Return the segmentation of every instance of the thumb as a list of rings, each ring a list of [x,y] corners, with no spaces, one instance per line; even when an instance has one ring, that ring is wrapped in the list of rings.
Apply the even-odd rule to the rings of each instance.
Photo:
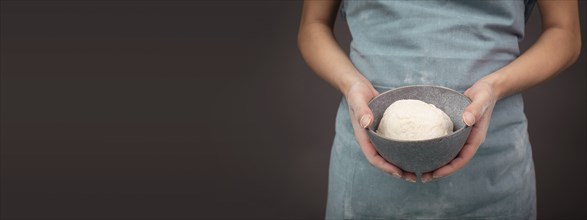
[[[465,111],[463,114],[463,122],[468,126],[472,126],[476,123],[476,119],[473,113],[469,111]]]
[[[366,103],[363,107],[359,112],[360,112],[359,124],[362,128],[366,128],[371,125],[371,124],[373,121],[373,116],[372,112]],[[372,96],[374,97],[378,95],[379,95],[379,93],[375,88],[371,87]]]
[[[371,91],[372,91],[374,97],[380,94],[374,87],[371,87]]]
[[[472,101],[465,109],[462,116],[462,119],[465,124],[469,126],[472,126],[481,119],[488,107],[489,106],[488,97],[484,97],[483,95],[476,95],[474,96],[470,96],[470,97]]]
[[[355,119],[358,123],[360,127],[365,128],[366,128],[371,124],[373,120],[373,116],[371,111],[368,106],[366,100],[360,100],[359,102],[355,102],[357,103],[351,108],[353,112],[353,115]]]
[[[362,128],[366,128],[371,124],[373,120],[372,119],[373,117],[369,114],[364,114],[364,116],[363,114],[359,120],[359,124]]]

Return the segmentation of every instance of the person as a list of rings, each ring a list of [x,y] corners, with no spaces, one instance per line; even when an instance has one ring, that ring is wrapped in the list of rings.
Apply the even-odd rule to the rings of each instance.
[[[576,61],[581,48],[577,1],[537,1],[541,16],[543,32],[537,41],[522,55],[517,44],[524,36],[525,21],[534,4],[531,0],[475,1],[428,0],[424,1],[378,0],[325,0],[319,1],[305,0],[298,35],[298,45],[304,59],[314,72],[341,92],[344,96],[337,112],[334,138],[330,161],[326,219],[339,219],[536,219],[535,175],[521,92],[555,76]],[[422,183],[416,183],[416,174],[403,171],[381,157],[368,139],[365,128],[374,122],[372,113],[366,103],[382,91],[404,86],[418,84],[440,85],[463,93],[473,101],[464,111],[461,119],[473,129],[462,150],[449,164],[421,176]],[[340,6],[341,15],[347,22],[352,38],[348,57],[337,43],[333,34],[333,26]]]

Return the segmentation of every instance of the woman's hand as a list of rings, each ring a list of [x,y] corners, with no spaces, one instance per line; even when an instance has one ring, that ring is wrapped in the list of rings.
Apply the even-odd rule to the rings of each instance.
[[[345,93],[346,100],[349,107],[349,112],[352,124],[354,130],[355,138],[366,158],[373,166],[387,173],[399,178],[403,178],[407,181],[414,182],[416,181],[416,177],[414,173],[403,172],[402,170],[386,161],[383,157],[380,156],[369,139],[365,129],[373,122],[373,115],[368,106],[368,102],[374,97],[379,94],[369,82],[363,82],[359,81],[352,84]]]
[[[493,73],[486,76],[477,82],[464,93],[473,101],[465,110],[463,117],[465,123],[473,126],[470,136],[458,156],[450,163],[430,173],[422,174],[422,181],[425,182],[450,175],[463,167],[469,162],[485,139],[491,116],[496,101],[512,94],[526,90],[553,77],[576,61],[581,50],[581,35],[579,21],[578,4],[576,0],[570,1],[557,1],[539,0],[538,4],[542,17],[542,34],[535,44],[515,60]]]
[[[350,60],[347,55],[340,47],[336,41],[333,34],[333,27],[340,4],[340,0],[320,1],[305,0],[304,4],[298,39],[298,44],[304,58],[308,64],[317,74],[336,88],[345,96],[349,107],[349,112],[356,139],[367,159],[372,165],[388,173],[397,177],[403,178],[411,182],[415,182],[416,178],[414,173],[405,173],[400,169],[384,160],[377,152],[368,137],[365,128],[371,124],[373,120],[373,115],[367,104],[372,98],[378,94],[371,84],[355,67]]]
[[[432,180],[448,176],[454,173],[462,168],[473,158],[479,147],[483,143],[485,139],[493,110],[498,97],[491,83],[480,80],[463,93],[473,101],[465,110],[462,116],[463,120],[468,126],[472,126],[471,132],[465,144],[456,158],[454,159],[448,164],[432,172],[424,173],[421,178],[423,182],[428,182]]]

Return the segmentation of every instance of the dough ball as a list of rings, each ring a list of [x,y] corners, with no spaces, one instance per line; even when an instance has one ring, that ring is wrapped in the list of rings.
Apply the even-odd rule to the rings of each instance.
[[[391,104],[385,111],[378,127],[377,133],[388,138],[399,140],[421,140],[437,138],[452,133],[453,129],[453,124],[449,116],[441,110],[431,104],[426,103],[419,100],[408,99],[404,100],[399,100]]]

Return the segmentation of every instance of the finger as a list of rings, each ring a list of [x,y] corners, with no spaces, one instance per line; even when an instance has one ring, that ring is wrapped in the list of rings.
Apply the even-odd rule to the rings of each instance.
[[[374,155],[369,158],[367,158],[370,163],[377,168],[389,174],[398,178],[403,178],[405,173],[402,173],[401,169],[398,168],[386,161],[384,158],[377,154],[378,155]]]
[[[379,154],[369,139],[364,129],[358,128],[360,129],[355,129],[355,137],[357,141],[360,146],[363,153],[370,164],[383,171],[399,178],[403,177],[402,176],[402,170],[393,165],[388,162],[382,157]]]
[[[432,177],[434,179],[440,178],[451,175],[462,168],[472,159],[481,143],[482,143],[484,138],[480,126],[474,126],[468,139],[456,158],[454,159],[448,164],[438,169],[433,172]]]
[[[469,136],[465,144],[461,150],[458,156],[454,159],[448,164],[440,168],[433,172],[432,178],[434,179],[444,177],[452,174],[465,166],[474,156],[480,145],[484,142],[490,119],[492,113],[487,113],[483,118],[477,125],[473,127]]]
[[[465,95],[469,97],[473,101],[465,109],[463,113],[462,118],[463,122],[469,126],[473,126],[477,122],[481,120],[481,118],[487,110],[491,103],[489,95],[485,93],[475,93],[470,91],[472,90],[466,90]]]
[[[379,94],[379,92],[373,87],[371,87],[371,88],[373,95],[374,96],[380,95]]]
[[[431,172],[426,172],[428,173],[423,173],[421,176],[421,181],[424,183],[426,183],[432,180],[433,178],[433,173]]]
[[[465,144],[465,145],[457,157],[454,159],[448,164],[444,166],[433,172],[432,178],[435,179],[440,178],[451,175],[452,174],[458,170],[462,168],[471,160],[474,155],[476,151],[476,147],[471,144]]]
[[[416,183],[416,181],[417,177],[415,173],[408,172],[404,172],[402,176],[403,179],[409,182]]]
[[[373,119],[372,111],[369,108],[367,104],[369,102],[363,97],[355,97],[353,101],[353,105],[351,107],[351,113],[354,119],[354,121],[358,122],[358,125],[362,128],[366,128],[372,123]]]

